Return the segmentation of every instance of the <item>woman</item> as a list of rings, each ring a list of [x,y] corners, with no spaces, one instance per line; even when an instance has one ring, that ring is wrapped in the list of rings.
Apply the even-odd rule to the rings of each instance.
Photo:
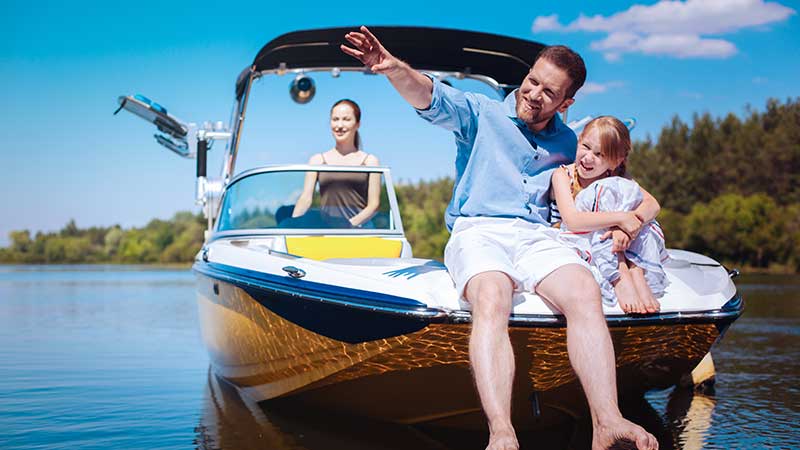
[[[365,225],[379,208],[381,183],[380,173],[346,172],[308,172],[305,179],[303,191],[295,206],[291,217],[300,217],[307,212],[312,203],[315,185],[319,180],[320,199],[322,210],[322,216],[330,225],[360,227]],[[330,117],[330,126],[336,145],[326,152],[314,154],[307,163],[311,165],[359,166],[379,166],[378,158],[361,150],[361,141],[358,131],[360,124],[361,112],[359,107],[353,100],[341,99],[332,106]]]

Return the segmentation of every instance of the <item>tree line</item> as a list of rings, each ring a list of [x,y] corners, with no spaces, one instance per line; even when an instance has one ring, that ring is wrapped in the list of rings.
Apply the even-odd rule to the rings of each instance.
[[[800,271],[800,99],[789,99],[784,102],[770,99],[762,112],[749,108],[742,118],[732,114],[717,119],[707,114],[695,115],[689,124],[676,117],[660,131],[656,142],[649,138],[635,143],[628,162],[628,173],[658,199],[663,208],[659,219],[665,230],[668,247],[684,249],[706,254],[727,264]],[[159,263],[190,262],[202,244],[205,221],[199,214],[180,212],[169,220],[153,220],[144,227],[125,230],[118,226],[78,229],[73,220],[58,232],[32,234],[26,230],[10,232],[10,247],[0,248],[0,263]],[[444,212],[453,190],[453,179],[443,178],[396,186],[404,229],[416,256],[441,259],[449,234],[444,225]]]
[[[178,212],[169,220],[154,219],[142,228],[123,229],[118,225],[107,227],[92,227],[80,230],[72,219],[60,231],[48,233],[38,232],[32,236],[29,230],[14,231],[10,233],[10,247],[0,248],[0,262],[29,264],[72,263],[184,263],[191,262],[202,244],[206,221],[201,215],[188,212]]]
[[[658,199],[663,208],[659,218],[665,230],[668,247],[686,249],[706,254],[725,263],[760,268],[774,267],[800,272],[800,98],[783,101],[768,99],[764,112],[749,108],[742,119],[731,113],[722,118],[712,118],[709,114],[695,115],[690,126],[676,117],[662,129],[657,141],[646,140],[635,144],[628,165],[631,175]]]

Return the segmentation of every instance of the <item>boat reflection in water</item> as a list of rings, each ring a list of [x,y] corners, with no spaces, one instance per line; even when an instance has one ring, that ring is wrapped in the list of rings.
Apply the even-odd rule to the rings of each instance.
[[[209,370],[203,411],[196,432],[195,446],[200,450],[268,448],[272,450],[348,450],[371,449],[403,450],[484,449],[486,445],[486,433],[481,431],[406,426],[353,416],[320,413],[297,402],[255,402],[244,396],[234,387]],[[644,397],[628,398],[621,406],[625,415],[640,422],[658,437],[661,450],[676,449],[690,450],[703,448],[709,435],[716,400],[711,396],[694,393],[688,389],[677,387],[669,395],[665,411],[658,413]],[[591,421],[586,417],[546,429],[519,434],[522,448],[574,449],[591,448]]]
[[[716,401],[714,397],[680,389],[676,389],[670,397],[667,409],[668,428],[672,431],[671,435],[674,443],[672,447],[688,450],[704,449],[712,423],[712,414],[716,405]]]
[[[449,447],[413,427],[375,421],[362,417],[356,418],[338,414],[322,414],[298,404],[273,405],[253,402],[241,395],[237,389],[209,371],[205,408],[201,418],[201,424],[196,428],[197,434],[196,444],[199,449],[221,449],[268,448],[274,450],[327,450],[346,449],[350,450],[367,449],[441,449]]]

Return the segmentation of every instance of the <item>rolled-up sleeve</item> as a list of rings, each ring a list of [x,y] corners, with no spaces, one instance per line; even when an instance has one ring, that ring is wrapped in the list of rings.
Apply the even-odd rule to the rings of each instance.
[[[433,81],[432,99],[429,108],[422,110],[416,110],[420,117],[433,124],[454,132],[461,140],[469,140],[474,136],[477,129],[477,123],[481,101],[481,95],[462,91],[446,85],[434,77],[427,74]]]

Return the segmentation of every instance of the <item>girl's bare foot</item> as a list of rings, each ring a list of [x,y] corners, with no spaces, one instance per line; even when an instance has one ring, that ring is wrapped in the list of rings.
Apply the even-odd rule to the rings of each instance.
[[[641,302],[630,274],[627,271],[620,274],[620,276],[613,284],[612,282],[617,299],[622,310],[627,313],[645,313],[646,311],[643,301]]]
[[[487,444],[486,450],[519,450],[519,444],[515,432],[513,428],[507,428],[499,431],[491,432],[488,445]]]
[[[627,441],[635,444],[638,450],[658,450],[658,442],[654,436],[639,426],[621,417],[611,422],[602,424],[595,424],[593,428],[593,433],[592,450],[606,450],[615,444]]]
[[[643,269],[631,263],[629,272],[639,298],[643,302],[646,313],[657,313],[660,309],[660,304],[653,294],[645,278]]]

